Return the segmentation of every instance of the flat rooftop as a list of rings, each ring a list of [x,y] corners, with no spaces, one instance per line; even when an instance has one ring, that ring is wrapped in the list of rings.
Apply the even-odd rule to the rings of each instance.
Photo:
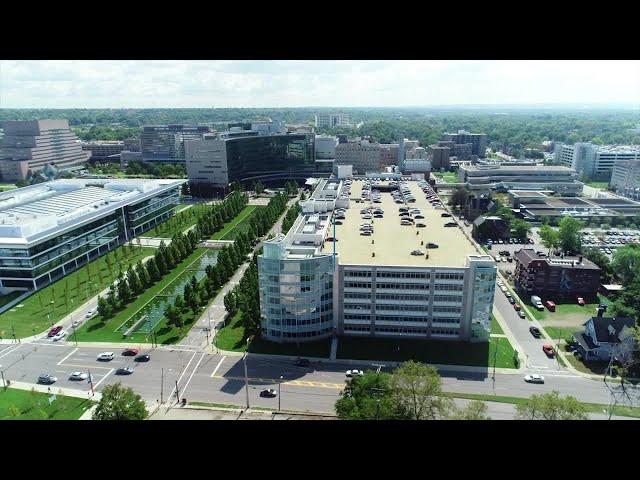
[[[52,181],[0,193],[0,243],[24,243],[38,238],[42,235],[80,223],[88,218],[97,218],[120,207],[145,199],[170,188],[175,188],[182,184],[185,180],[156,179],[152,180],[142,179],[70,179]]]
[[[441,217],[442,209],[436,209],[430,204],[416,181],[406,182],[416,200],[416,203],[400,204],[395,203],[391,194],[384,191],[380,192],[381,203],[366,202],[358,203],[353,199],[360,198],[363,180],[354,180],[351,187],[350,207],[346,212],[342,225],[336,225],[336,236],[338,240],[335,244],[340,264],[354,264],[377,265],[466,267],[467,255],[473,255],[477,252],[458,227],[444,227],[452,218]],[[412,225],[400,225],[399,207],[419,208],[425,218],[414,221],[426,224],[425,228],[418,228]],[[384,209],[384,218],[373,218],[367,221],[361,218],[360,210],[368,207]],[[364,223],[372,223],[375,232],[370,236],[360,235],[360,226]],[[320,252],[332,254],[335,243],[327,240]],[[429,254],[429,258],[411,255],[413,249],[419,249]],[[437,244],[440,248],[426,249],[428,241]],[[328,236],[333,236],[333,227],[329,226]]]

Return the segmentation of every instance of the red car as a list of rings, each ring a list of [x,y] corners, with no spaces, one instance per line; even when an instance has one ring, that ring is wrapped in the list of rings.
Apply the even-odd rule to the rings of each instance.
[[[513,305],[515,310],[518,311],[522,310],[521,309],[521,306],[517,303],[516,303]]]
[[[552,346],[548,344],[544,344],[542,348],[544,352],[547,356],[552,357],[555,355],[555,352]]]
[[[581,306],[584,306],[585,304],[585,302],[583,298],[582,297],[578,297],[577,299],[577,303]]]
[[[49,331],[48,336],[48,337],[52,337],[54,336],[62,330],[62,326],[55,326]]]
[[[136,349],[132,348],[127,348],[129,349],[124,350],[122,354],[124,356],[134,356],[138,354],[140,352]]]
[[[556,304],[552,301],[551,302],[550,300],[545,302],[546,306],[550,312],[555,312],[556,308]]]

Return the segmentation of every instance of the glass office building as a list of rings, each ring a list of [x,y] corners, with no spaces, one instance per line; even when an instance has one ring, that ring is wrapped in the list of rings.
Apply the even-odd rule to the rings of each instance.
[[[184,180],[60,180],[18,189],[0,194],[0,289],[6,292],[10,289],[38,289],[58,279],[170,217],[179,201],[180,188]]]

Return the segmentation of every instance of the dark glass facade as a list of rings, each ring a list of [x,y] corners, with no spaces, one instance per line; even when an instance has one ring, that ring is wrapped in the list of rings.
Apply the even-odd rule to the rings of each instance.
[[[226,153],[229,182],[238,181],[244,181],[262,178],[291,178],[297,175],[311,175],[316,172],[314,157],[313,137],[309,135],[287,134],[289,135],[269,135],[226,140]]]

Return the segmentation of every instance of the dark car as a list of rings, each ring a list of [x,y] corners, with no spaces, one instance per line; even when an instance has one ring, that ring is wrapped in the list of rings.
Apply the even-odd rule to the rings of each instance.
[[[431,242],[430,242],[428,243],[427,243],[426,247],[432,249],[439,248],[439,245]]]
[[[512,305],[516,303],[516,300],[511,296],[507,297],[507,298],[510,304],[512,304]]]
[[[136,362],[146,362],[150,361],[150,355],[148,354],[144,354],[137,356],[135,359]]]
[[[138,354],[140,352],[136,349],[132,348],[127,348],[129,349],[125,349],[122,353],[123,356],[134,356]]]
[[[131,367],[125,366],[126,367],[122,367],[116,370],[116,375],[129,375],[133,373],[133,369]]]
[[[458,225],[454,222],[448,222],[444,224],[444,227],[455,227]]]
[[[54,376],[49,374],[40,374],[38,378],[38,383],[43,384],[51,384],[55,383],[58,379]]]
[[[310,365],[310,361],[307,359],[302,358],[298,358],[295,363],[295,366],[306,367],[307,367]]]
[[[541,337],[541,333],[540,331],[537,327],[533,326],[532,326],[528,328],[530,332],[535,338],[539,338]]]
[[[265,389],[260,392],[260,397],[272,398],[277,396],[277,393],[275,389]]]
[[[59,333],[62,329],[62,326],[54,326],[49,332],[47,336],[50,337],[52,337]]]
[[[452,215],[448,213],[441,213],[441,217],[451,217]]]

